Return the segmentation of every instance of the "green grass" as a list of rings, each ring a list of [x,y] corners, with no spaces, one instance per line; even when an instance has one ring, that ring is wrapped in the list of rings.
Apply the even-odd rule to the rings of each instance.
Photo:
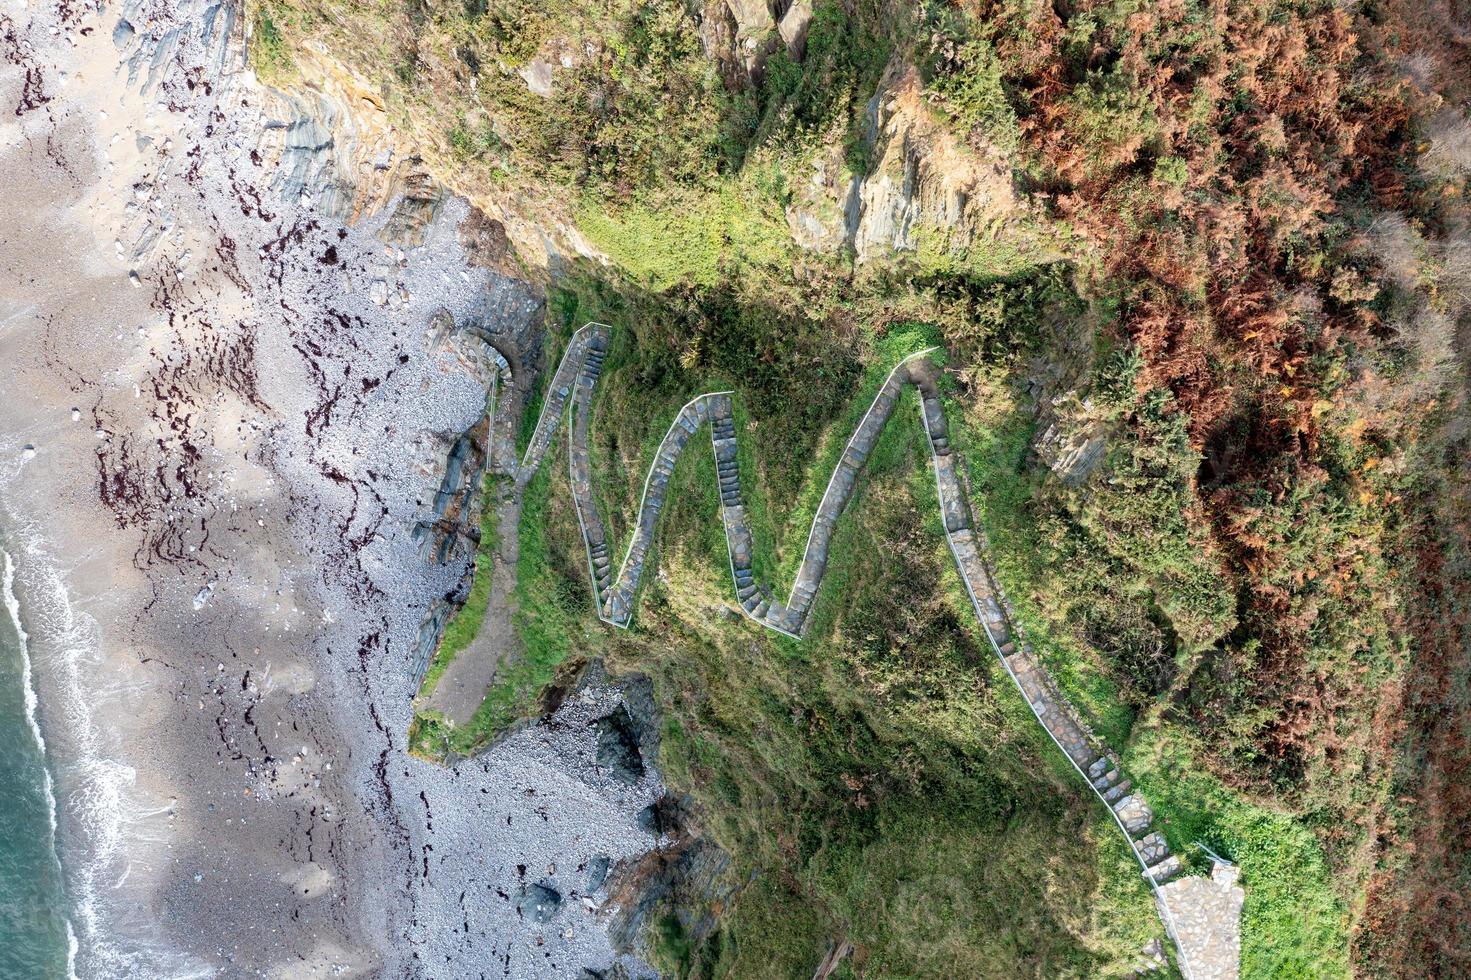
[[[1242,977],[1321,978],[1349,977],[1349,915],[1337,891],[1318,838],[1300,819],[1245,802],[1208,774],[1192,750],[1193,735],[1173,725],[1141,732],[1122,759],[1127,769],[1143,790],[1159,818],[1157,824],[1177,850],[1188,854],[1190,842],[1199,841],[1241,867],[1245,899],[1242,922]]]
[[[293,15],[289,9],[283,9],[271,2],[259,2],[253,5],[250,60],[252,67],[262,82],[273,85],[279,85],[290,80],[295,72],[295,62],[283,30],[283,19],[288,19]]]
[[[1076,588],[1064,580],[1074,568],[1059,561],[1055,540],[1044,534],[1047,497],[1038,495],[1027,457],[1032,435],[1030,419],[1008,408],[1004,390],[993,392],[996,407],[983,419],[968,418],[949,405],[953,441],[966,463],[976,495],[972,503],[992,542],[994,571],[1011,598],[1021,627],[1041,655],[1060,687],[1099,735],[1122,755],[1125,770],[1142,790],[1173,850],[1206,868],[1196,840],[1241,865],[1247,898],[1243,914],[1243,977],[1347,976],[1348,918],[1320,843],[1307,823],[1286,813],[1275,813],[1239,798],[1211,776],[1193,750],[1190,732],[1173,723],[1139,725],[1105,658],[1078,638]],[[1056,774],[1080,786],[1081,782],[1059,752],[1044,745]],[[1017,697],[1014,723],[1041,730]],[[965,602],[957,584],[957,604]]]
[[[900,361],[912,354],[941,344],[941,337],[935,327],[911,322],[869,339],[868,364],[844,412],[825,428],[817,451],[806,466],[802,489],[781,523],[782,532],[778,543],[780,579],[788,583],[794,581],[802,559],[807,537],[832,473],[849,441],[886,379]],[[943,363],[944,351],[935,351],[935,358]]]
[[[771,201],[733,182],[724,182],[714,191],[679,195],[654,203],[634,202],[620,206],[585,198],[578,212],[578,226],[592,242],[638,282],[657,290],[683,283],[711,285],[750,266],[775,267],[787,259],[792,247],[784,219]]]
[[[915,400],[910,392],[876,447],[866,476],[835,537],[830,569],[807,640],[786,644],[740,622],[677,628],[678,657],[654,649],[639,656],[673,702],[661,762],[672,785],[693,785],[712,813],[712,831],[722,843],[775,873],[755,880],[726,917],[727,938],[711,975],[802,976],[836,935],[847,935],[866,949],[870,976],[1117,976],[1159,927],[1133,858],[1111,822],[1058,760],[1036,775],[1037,755],[1055,751],[990,655],[975,642],[977,627],[967,605],[959,623],[952,616],[964,600],[940,533]],[[700,528],[674,524],[665,532],[688,548]],[[903,608],[918,605],[926,621],[899,625]],[[943,590],[950,598],[937,603],[918,601]],[[1088,949],[1075,944],[1080,933],[1092,935]],[[956,645],[957,624],[970,641]]]

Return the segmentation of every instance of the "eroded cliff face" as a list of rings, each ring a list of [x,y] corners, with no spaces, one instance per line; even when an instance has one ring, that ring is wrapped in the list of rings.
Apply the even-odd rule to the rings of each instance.
[[[311,204],[342,221],[357,221],[386,207],[399,193],[424,198],[424,172],[412,147],[401,147],[383,105],[372,84],[332,58],[318,46],[309,44],[298,63],[302,84],[294,91],[269,90],[268,120],[259,149],[263,157],[276,163],[272,186],[283,198]]]
[[[563,206],[530,188],[514,192],[492,192],[484,188],[461,186],[452,170],[441,164],[407,132],[394,126],[377,86],[317,42],[307,42],[293,63],[296,74],[288,89],[266,88],[265,120],[259,153],[275,171],[272,189],[286,199],[308,204],[344,222],[357,223],[392,206],[393,211],[382,237],[402,247],[421,243],[424,230],[451,192],[469,199],[476,212],[472,220],[480,231],[473,246],[485,267],[519,278],[543,282],[570,257],[604,258],[575,227]],[[555,72],[577,63],[583,55],[577,42],[554,38],[521,69],[529,91],[544,98],[555,98]],[[381,294],[386,305],[396,304],[392,289]]]
[[[863,121],[861,164],[856,172],[841,141],[831,141],[811,159],[811,173],[794,176],[792,199],[785,212],[794,241],[817,252],[849,248],[858,262],[873,262],[923,250],[936,256],[959,255],[1021,221],[1026,215],[1013,187],[1008,161],[997,151],[980,151],[960,141],[936,116],[927,102],[918,73],[911,65],[894,64],[867,105]]]
[[[825,135],[814,152],[785,160],[789,196],[784,211],[793,242],[805,249],[868,264],[919,254],[938,260],[958,258],[1022,230],[1029,215],[1014,186],[1006,152],[961,138],[933,106],[915,65],[896,56],[867,102],[856,141],[841,125]],[[278,187],[286,196],[299,195],[343,220],[356,220],[400,198],[402,234],[432,217],[447,187],[464,196],[505,231],[510,265],[541,282],[559,273],[571,259],[609,260],[578,226],[573,210],[575,193],[528,183],[517,187],[462,186],[454,166],[391,125],[389,113],[374,85],[316,42],[307,42],[298,54],[292,91],[277,93],[262,154],[279,161]],[[771,58],[779,52],[799,64],[804,59],[813,17],[811,0],[707,0],[695,21],[704,55],[731,90],[760,86]],[[600,37],[552,35],[514,70],[531,98],[558,99],[567,76],[603,50]],[[494,119],[494,106],[486,106],[481,114]]]
[[[281,199],[295,202],[353,226],[382,215],[378,236],[384,245],[370,269],[369,295],[375,304],[390,311],[405,309],[412,298],[402,275],[407,250],[423,245],[426,231],[451,195],[408,136],[395,128],[374,85],[313,42],[295,62],[300,81],[291,91],[263,88],[262,122],[256,157],[271,174],[271,188]],[[520,410],[523,390],[499,377],[501,367],[514,365],[517,377],[540,356],[541,340],[541,288],[528,280],[504,222],[472,206],[457,235],[468,261],[489,273],[477,310],[458,321],[442,310],[429,330],[435,348],[484,381],[505,412]],[[478,545],[482,482],[487,469],[491,421],[488,414],[468,430],[427,433],[421,471],[439,482],[439,491],[413,532],[423,558],[439,565],[466,564]],[[432,648],[443,625],[470,583],[468,574],[457,591],[433,605],[420,637],[421,648]]]

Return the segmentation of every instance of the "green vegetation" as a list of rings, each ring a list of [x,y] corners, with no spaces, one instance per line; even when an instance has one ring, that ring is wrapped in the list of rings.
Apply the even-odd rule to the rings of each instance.
[[[647,465],[670,417],[695,392],[734,389],[759,576],[781,589],[789,581],[833,458],[894,359],[936,341],[947,350],[953,432],[1018,618],[1067,695],[1125,759],[1179,850],[1198,840],[1242,863],[1247,891],[1244,976],[1345,975],[1353,954],[1371,975],[1444,973],[1458,924],[1434,899],[1466,889],[1459,865],[1464,749],[1464,593],[1442,581],[1465,566],[1459,407],[1442,399],[1457,370],[1452,338],[1471,291],[1437,234],[1468,221],[1454,125],[1416,130],[1415,115],[1466,103],[1467,89],[1417,97],[1396,80],[1406,38],[1459,35],[1396,0],[1355,9],[1321,0],[1109,5],[817,0],[804,47],[735,45],[720,17],[680,4],[511,0],[275,0],[253,5],[254,58],[263,78],[285,78],[312,38],[378,85],[390,113],[452,185],[496,201],[549,200],[611,264],[574,266],[551,291],[556,330],[596,318],[618,326],[592,420],[594,481],[613,541],[624,542]],[[943,550],[909,405],[900,411],[842,528],[806,642],[760,634],[731,613],[708,453],[680,464],[633,632],[610,632],[595,622],[564,474],[549,465],[529,489],[521,530],[517,626],[525,649],[463,733],[421,717],[414,745],[430,752],[468,752],[517,720],[560,666],[591,656],[654,676],[666,720],[663,766],[743,882],[713,937],[696,944],[668,917],[650,940],[678,976],[803,976],[841,938],[859,947],[837,976],[1122,974],[1156,926],[1127,854],[985,651]],[[947,175],[988,161],[1013,176],[1014,212],[906,228],[912,250],[858,264],[847,251],[854,177],[904,186],[930,163]],[[901,91],[928,126],[896,155],[882,132]],[[450,657],[476,625],[475,594],[445,643]],[[1429,861],[1394,855],[1414,819]],[[522,74],[553,65],[554,98],[533,93]],[[1431,174],[1409,162],[1422,134],[1439,162]],[[1415,723],[1397,772],[1394,740],[1402,713]],[[966,193],[931,182],[923,191],[965,210]],[[1428,816],[1393,801],[1434,792]],[[1427,679],[1405,685],[1412,657],[1428,663]],[[823,244],[799,250],[794,228]]]
[[[614,668],[650,672],[667,711],[661,763],[671,784],[694,793],[709,834],[736,857],[743,888],[715,936],[694,944],[666,917],[651,939],[662,960],[694,976],[745,976],[760,963],[774,976],[799,976],[836,936],[861,946],[868,975],[934,974],[951,965],[972,976],[1123,974],[1159,926],[1133,860],[1112,824],[1063,766],[982,641],[942,543],[915,396],[909,392],[870,458],[867,478],[835,540],[829,573],[807,639],[800,644],[754,628],[728,610],[728,585],[710,454],[693,450],[675,472],[655,557],[660,573],[646,584],[634,630],[623,634],[598,625],[590,608],[576,524],[561,467],[546,465],[529,488],[521,533],[517,628],[529,648],[525,669],[497,686],[468,732],[447,734],[425,719],[415,737],[441,739],[460,752],[525,711],[562,657],[603,655]],[[737,390],[748,501],[768,576],[781,587],[800,549],[833,460],[893,363],[944,338],[940,327],[906,323],[825,338],[801,312],[752,306],[716,289],[683,296],[609,288],[604,281],[576,280],[551,303],[562,330],[592,318],[621,323],[594,403],[595,482],[615,542],[626,535],[648,461],[672,414],[694,392],[729,387]],[[987,292],[998,312],[991,325],[1005,329],[1033,296],[1054,294],[1059,281],[1042,290],[1028,279]],[[830,385],[803,384],[819,364],[835,374]],[[788,417],[814,419],[806,428],[783,424]]]
[[[658,290],[684,283],[712,286],[728,275],[736,275],[752,267],[774,267],[787,257],[791,245],[781,213],[772,214],[769,201],[731,184],[714,193],[692,195],[655,207],[638,203],[612,208],[593,199],[585,201],[579,215],[579,227],[637,281]]]
[[[1097,976],[1122,973],[1157,926],[1146,892],[1116,831],[1059,770],[1036,778],[1045,735],[1019,723],[1027,711],[978,641],[972,616],[939,582],[951,572],[937,527],[915,403],[911,393],[870,458],[868,477],[835,540],[832,563],[807,640],[797,644],[708,611],[727,591],[723,563],[708,561],[710,515],[672,503],[714,474],[703,454],[677,481],[661,536],[662,578],[648,587],[637,628],[611,651],[614,664],[651,672],[668,707],[662,760],[668,780],[696,791],[712,834],[748,868],[763,869],[724,918],[720,941],[692,951],[681,939],[664,945],[692,976],[801,975],[836,935],[862,946],[868,975],[1017,975]],[[842,440],[868,400],[867,391],[823,429],[823,442]],[[892,356],[868,362],[879,379],[892,364]],[[875,345],[913,348],[914,335]],[[752,507],[770,512],[772,500],[757,492]],[[1104,922],[1092,919],[1097,907],[1111,910]]]
[[[1348,909],[1336,889],[1320,843],[1303,820],[1243,801],[1206,773],[1192,747],[1193,735],[1168,724],[1139,734],[1123,761],[1163,818],[1159,824],[1175,848],[1197,841],[1243,866],[1246,900],[1243,912],[1243,976],[1315,978],[1349,977]]]
[[[283,10],[273,3],[263,3],[256,6],[251,21],[251,51],[252,63],[261,80],[269,84],[282,84],[289,81],[295,69],[295,64],[277,20],[283,16]]]
[[[934,78],[932,89],[944,110],[962,133],[978,135],[988,143],[1004,150],[1015,150],[1020,140],[1017,117],[1004,85],[1002,67],[989,41],[965,35],[962,25],[952,21],[953,35],[938,34],[933,43],[940,63],[931,67]]]

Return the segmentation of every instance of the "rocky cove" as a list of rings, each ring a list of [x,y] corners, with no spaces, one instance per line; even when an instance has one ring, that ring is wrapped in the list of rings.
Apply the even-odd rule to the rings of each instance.
[[[477,757],[443,769],[406,753],[419,636],[466,582],[482,421],[495,367],[475,358],[476,336],[492,337],[535,363],[543,306],[539,287],[505,275],[502,231],[416,169],[367,135],[321,101],[312,106],[257,86],[243,64],[243,28],[234,5],[184,2],[6,10],[5,167],[17,190],[5,207],[6,263],[19,283],[6,299],[3,353],[24,396],[6,400],[0,430],[16,446],[1,481],[9,540],[20,541],[16,579],[36,658],[41,717],[63,806],[60,835],[81,976],[481,976],[650,975],[636,957],[614,948],[607,923],[619,877],[665,838],[645,811],[664,795],[658,773],[622,742],[611,775],[601,722],[625,709],[624,682],[599,678],[566,692],[560,706]]]

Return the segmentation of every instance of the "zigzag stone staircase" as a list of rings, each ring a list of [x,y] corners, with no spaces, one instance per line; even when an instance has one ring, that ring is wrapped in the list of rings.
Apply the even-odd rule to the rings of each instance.
[[[1118,757],[1094,736],[1055,684],[1028,641],[1018,631],[1010,605],[986,564],[989,543],[973,519],[937,386],[941,370],[922,351],[903,360],[889,374],[840,457],[815,515],[795,582],[785,604],[753,576],[753,540],[742,495],[731,392],[702,394],[683,406],[661,442],[645,482],[636,526],[621,565],[614,571],[606,530],[593,502],[587,437],[592,397],[608,351],[609,326],[592,323],[575,332],[557,368],[526,453],[515,471],[517,488],[524,488],[540,465],[564,416],[570,414],[569,473],[600,619],[623,629],[630,626],[637,592],[675,465],[702,425],[710,425],[731,574],[739,607],[750,620],[795,639],[801,637],[822,579],[837,522],[853,493],[865,462],[908,384],[917,388],[947,542],[974,609],[996,654],[1043,728],[1108,811],[1129,844],[1155,897],[1164,925],[1177,946],[1182,974],[1193,980],[1213,980],[1238,976],[1241,894],[1234,866],[1219,861],[1211,879],[1184,875],[1185,864],[1153,826],[1153,812],[1120,768]]]

